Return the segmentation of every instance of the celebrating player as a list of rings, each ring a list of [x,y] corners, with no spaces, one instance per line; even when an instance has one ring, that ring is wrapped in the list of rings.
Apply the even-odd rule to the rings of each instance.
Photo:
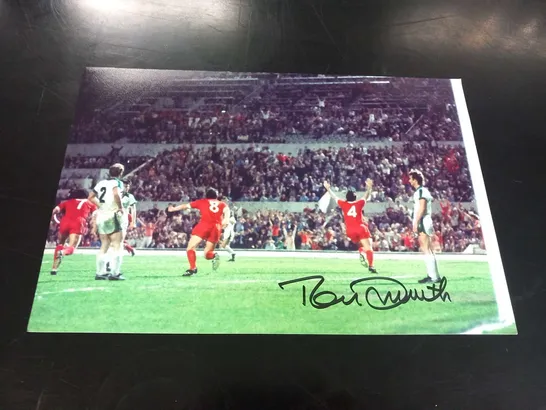
[[[97,206],[87,198],[90,197],[85,190],[80,189],[71,192],[68,200],[62,202],[54,208],[52,215],[55,220],[58,213],[65,212],[60,222],[58,234],[58,242],[54,252],[53,265],[51,271],[51,275],[56,275],[63,256],[68,256],[74,253],[75,248],[79,245],[81,238],[87,231],[87,219],[90,213],[94,212]],[[68,246],[65,245],[68,238]]]
[[[235,260],[235,253],[230,245],[234,238],[235,237],[234,226],[236,222],[235,218],[232,216],[230,216],[226,226],[224,228],[220,244],[220,248],[224,249],[228,252],[231,257],[232,258],[227,261],[232,262],[236,261]]]
[[[92,194],[94,201],[98,201],[99,208],[95,213],[93,221],[93,233],[98,232],[101,243],[101,246],[96,258],[96,280],[122,280],[126,279],[120,273],[123,256],[121,249],[123,234],[122,228],[123,218],[122,193],[124,188],[121,180],[124,170],[124,166],[118,163],[111,166],[109,170],[109,179],[100,181],[95,187]],[[105,265],[107,261],[106,253],[111,246],[113,250],[111,264],[112,274],[105,273]]]
[[[194,201],[188,204],[181,204],[175,207],[171,206],[168,207],[168,212],[176,212],[181,210],[196,209],[200,211],[201,217],[199,223],[193,228],[191,237],[187,246],[187,256],[190,266],[182,276],[191,276],[197,274],[196,259],[196,254],[195,250],[200,243],[204,240],[206,241],[204,252],[205,258],[212,261],[213,270],[217,270],[220,262],[219,255],[213,251],[220,238],[222,226],[227,226],[230,216],[230,210],[226,203],[218,200],[218,191],[213,188],[209,188],[206,193],[206,198]]]
[[[409,183],[415,190],[413,197],[414,204],[413,215],[413,232],[418,234],[420,249],[424,253],[428,276],[418,282],[420,283],[435,283],[440,281],[436,258],[432,248],[432,236],[434,233],[432,217],[432,197],[428,189],[424,186],[424,176],[420,171],[414,170],[409,171]]]
[[[346,195],[346,200],[341,200],[332,192],[330,184],[324,180],[324,186],[328,192],[336,201],[341,208],[343,212],[346,229],[346,235],[352,242],[359,245],[359,253],[361,262],[366,266],[366,260],[368,268],[371,273],[378,273],[373,265],[373,251],[371,247],[370,240],[371,236],[367,224],[364,219],[363,215],[363,211],[365,204],[371,193],[373,182],[371,179],[366,179],[366,185],[367,189],[363,197],[357,200],[356,194],[350,189]]]
[[[122,204],[124,210],[122,224],[122,244],[124,249],[132,256],[136,255],[135,254],[134,248],[128,244],[125,240],[127,233],[128,229],[132,229],[135,225],[136,215],[136,206],[137,202],[134,196],[130,192],[131,184],[130,180],[125,180],[123,181],[125,189],[123,193],[121,198]],[[110,261],[106,262],[106,272],[109,273],[111,272]],[[111,247],[107,254],[109,258],[112,254],[112,249]]]

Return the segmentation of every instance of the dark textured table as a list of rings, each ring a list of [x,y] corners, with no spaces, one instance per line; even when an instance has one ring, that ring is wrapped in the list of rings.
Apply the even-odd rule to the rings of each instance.
[[[181,408],[185,400],[203,403],[199,408],[288,409],[305,402],[309,408],[424,409],[546,409],[545,347],[544,178],[546,59],[545,3],[528,1],[485,1],[243,0],[144,0],[0,0],[0,185],[2,218],[0,296],[2,356],[0,366],[0,409],[100,409]],[[516,337],[458,336],[454,337],[243,337],[72,335],[25,335],[47,227],[82,74],[85,66],[248,71],[309,72],[462,78],[520,334]]]

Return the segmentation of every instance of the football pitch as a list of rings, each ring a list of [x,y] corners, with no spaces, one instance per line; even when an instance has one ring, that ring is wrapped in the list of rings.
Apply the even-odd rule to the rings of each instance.
[[[416,282],[425,276],[425,266],[420,258],[391,258],[387,255],[378,255],[375,265],[380,274],[372,276],[354,253],[343,258],[309,254],[292,256],[275,252],[266,256],[249,253],[237,255],[236,262],[229,262],[227,253],[220,251],[221,265],[216,272],[198,251],[198,274],[192,277],[181,277],[188,265],[185,252],[139,251],[135,257],[125,256],[122,269],[127,281],[94,281],[95,252],[81,252],[64,259],[57,276],[50,276],[51,254],[44,255],[29,325],[30,332],[112,333],[291,334],[458,334],[480,325],[497,321],[497,309],[488,262],[470,257],[439,259],[439,270],[447,279],[445,289],[450,299],[439,298],[433,301],[412,300],[388,310],[376,310],[368,304],[364,293],[368,287],[373,287],[370,297],[373,306],[382,306],[374,295],[396,294],[402,284],[408,290],[433,296],[426,286]],[[278,283],[320,274],[325,281],[316,292],[330,291],[314,299],[323,303],[344,295],[346,303],[354,294],[350,288],[351,281],[361,278],[372,279],[355,287],[360,303],[345,304],[341,303],[320,309],[314,308],[309,300],[318,278],[279,287]],[[494,332],[515,334],[515,326]],[[393,279],[400,283],[379,279],[375,276]]]

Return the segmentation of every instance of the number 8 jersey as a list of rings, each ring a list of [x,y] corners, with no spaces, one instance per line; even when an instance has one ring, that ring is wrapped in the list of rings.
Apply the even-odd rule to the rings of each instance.
[[[200,223],[211,225],[221,225],[224,209],[228,205],[221,201],[214,199],[200,199],[190,203],[191,209],[196,209],[200,211],[201,215]]]
[[[119,191],[119,195],[121,196],[123,189],[123,185],[122,181],[116,178],[105,180],[100,181],[94,188],[93,190],[100,204],[99,206],[99,210],[104,211],[116,211],[118,207],[115,201],[113,191],[116,186]]]

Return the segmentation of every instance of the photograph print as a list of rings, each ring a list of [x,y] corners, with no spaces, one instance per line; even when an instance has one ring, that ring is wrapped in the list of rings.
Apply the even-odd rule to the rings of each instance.
[[[364,335],[435,334],[517,334],[515,322],[461,80],[331,75],[213,72],[88,68],[84,75],[52,213],[28,329],[32,332],[187,334],[313,334]]]

